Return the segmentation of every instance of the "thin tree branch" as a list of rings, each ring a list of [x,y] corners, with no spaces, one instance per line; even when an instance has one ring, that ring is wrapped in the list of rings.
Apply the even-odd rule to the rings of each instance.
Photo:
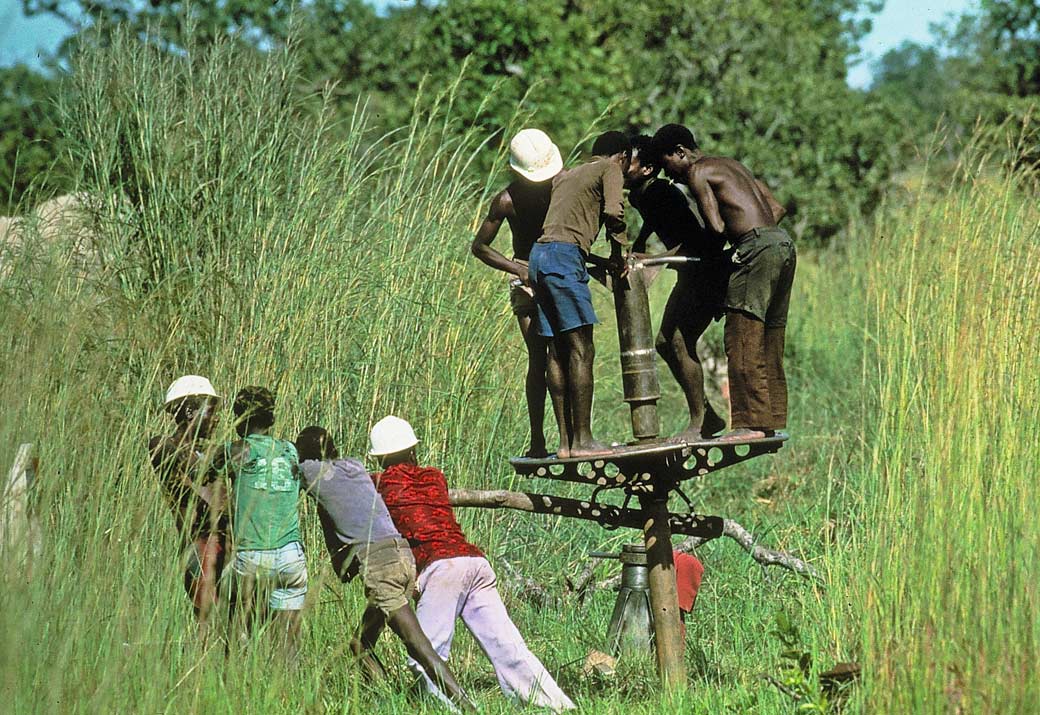
[[[592,520],[612,526],[623,526],[642,529],[643,520],[639,511],[566,498],[501,490],[449,490],[449,500],[453,506],[484,508],[506,508],[529,512]],[[796,556],[762,546],[745,527],[732,519],[723,519],[722,535],[735,541],[757,562],[765,566],[779,566],[802,576],[822,582],[823,578],[812,566]],[[591,590],[616,587],[620,582],[620,574],[597,583],[592,583],[592,568],[586,568],[573,583],[568,583],[568,589],[582,598]],[[522,589],[531,593],[535,600],[545,602],[547,591],[529,578],[520,576],[514,567],[506,563],[507,567],[522,584]],[[675,546],[676,550],[691,553],[711,539],[707,537],[692,535]],[[682,521],[675,519],[685,515],[674,515],[673,520],[673,533],[682,533]]]

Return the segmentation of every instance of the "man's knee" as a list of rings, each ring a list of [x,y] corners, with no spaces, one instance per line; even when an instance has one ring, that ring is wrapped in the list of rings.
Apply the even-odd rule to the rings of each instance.
[[[592,326],[585,326],[566,332],[561,336],[566,346],[566,350],[572,359],[576,358],[581,360],[592,359],[595,353],[592,330]]]
[[[549,356],[548,345],[543,338],[538,344],[532,341],[528,341],[527,345],[528,351],[528,367],[529,373],[544,374],[548,363]]]
[[[657,334],[655,341],[655,348],[658,355],[668,363],[677,356],[677,352],[674,340],[677,333],[666,334],[662,331]]]

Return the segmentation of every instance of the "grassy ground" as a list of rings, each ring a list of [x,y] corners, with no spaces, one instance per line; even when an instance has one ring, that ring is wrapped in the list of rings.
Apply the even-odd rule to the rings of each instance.
[[[78,145],[79,185],[98,199],[96,257],[84,260],[60,245],[37,245],[5,258],[0,281],[0,463],[9,464],[20,441],[37,443],[41,467],[34,497],[45,545],[29,568],[7,568],[0,589],[0,689],[9,712],[341,712],[410,713],[436,709],[400,695],[404,672],[384,687],[362,684],[344,652],[346,635],[360,613],[358,588],[332,582],[310,507],[303,509],[311,571],[302,668],[282,673],[260,643],[234,662],[197,646],[177,564],[177,537],[146,462],[145,437],[165,428],[159,402],[166,383],[185,371],[207,374],[224,394],[250,382],[277,386],[282,408],[278,430],[287,437],[314,420],[332,426],[348,452],[363,453],[368,425],[390,411],[411,419],[423,439],[423,453],[461,487],[524,487],[506,465],[526,440],[521,378],[523,350],[508,312],[504,281],[468,256],[468,239],[492,182],[473,182],[467,167],[481,140],[458,129],[447,95],[375,150],[363,142],[363,111],[345,122],[296,97],[287,58],[255,59],[220,48],[186,63],[121,41],[80,59],[66,125]],[[802,554],[826,576],[826,587],[756,565],[732,543],[718,541],[700,549],[707,571],[689,634],[690,689],[679,701],[662,701],[649,660],[622,663],[616,683],[587,682],[578,667],[589,648],[601,648],[614,594],[598,593],[582,606],[564,599],[550,609],[530,604],[499,568],[506,602],[530,644],[586,713],[781,713],[827,709],[815,675],[838,660],[862,661],[866,678],[843,702],[849,712],[1029,712],[1036,701],[1037,590],[1030,573],[1040,542],[1034,520],[1037,426],[1037,211],[1016,181],[966,169],[946,188],[924,187],[881,210],[878,230],[838,249],[801,256],[788,340],[793,440],[780,454],[711,475],[687,490],[701,510],[737,518],[768,544]],[[582,570],[588,549],[616,549],[638,534],[510,513],[468,511],[461,515],[466,532],[490,554],[562,593],[564,577]],[[626,438],[612,318],[598,330],[596,429],[603,437]],[[460,634],[451,663],[487,713],[510,711],[475,644]],[[683,403],[663,374],[665,428],[679,428]],[[764,673],[788,683],[799,703],[761,679]],[[402,649],[386,640],[383,661],[400,664]],[[802,653],[813,659],[806,676],[789,666]],[[575,486],[538,484],[549,492],[579,494]],[[654,287],[658,309],[667,286]]]

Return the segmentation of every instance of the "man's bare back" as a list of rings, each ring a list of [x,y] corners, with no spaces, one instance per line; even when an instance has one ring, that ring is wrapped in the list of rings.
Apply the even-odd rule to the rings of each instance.
[[[533,245],[542,234],[544,220],[548,209],[551,196],[552,182],[545,182],[538,184],[520,180],[512,182],[502,193],[503,197],[508,201],[510,210],[505,217],[511,229],[513,253],[518,259],[527,260]]]
[[[756,228],[774,228],[786,212],[764,183],[758,180],[739,161],[726,157],[705,156],[700,149],[692,132],[682,125],[670,124],[659,129],[653,140],[654,148],[666,173],[673,181],[685,183],[699,204],[704,220],[710,229],[734,241]]]
[[[760,182],[739,162],[731,158],[702,156],[691,164],[685,178],[686,182],[702,210],[705,220],[714,231],[734,240],[756,228],[775,227],[778,219],[776,209],[779,205],[766,186]]]

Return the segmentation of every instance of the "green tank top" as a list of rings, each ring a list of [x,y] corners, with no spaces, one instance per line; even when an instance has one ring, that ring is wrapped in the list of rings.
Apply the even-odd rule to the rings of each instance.
[[[300,540],[298,509],[299,483],[297,451],[292,443],[265,435],[249,435],[244,439],[249,449],[248,460],[235,474],[233,489],[234,516],[233,533],[235,548],[242,550],[272,550]]]

